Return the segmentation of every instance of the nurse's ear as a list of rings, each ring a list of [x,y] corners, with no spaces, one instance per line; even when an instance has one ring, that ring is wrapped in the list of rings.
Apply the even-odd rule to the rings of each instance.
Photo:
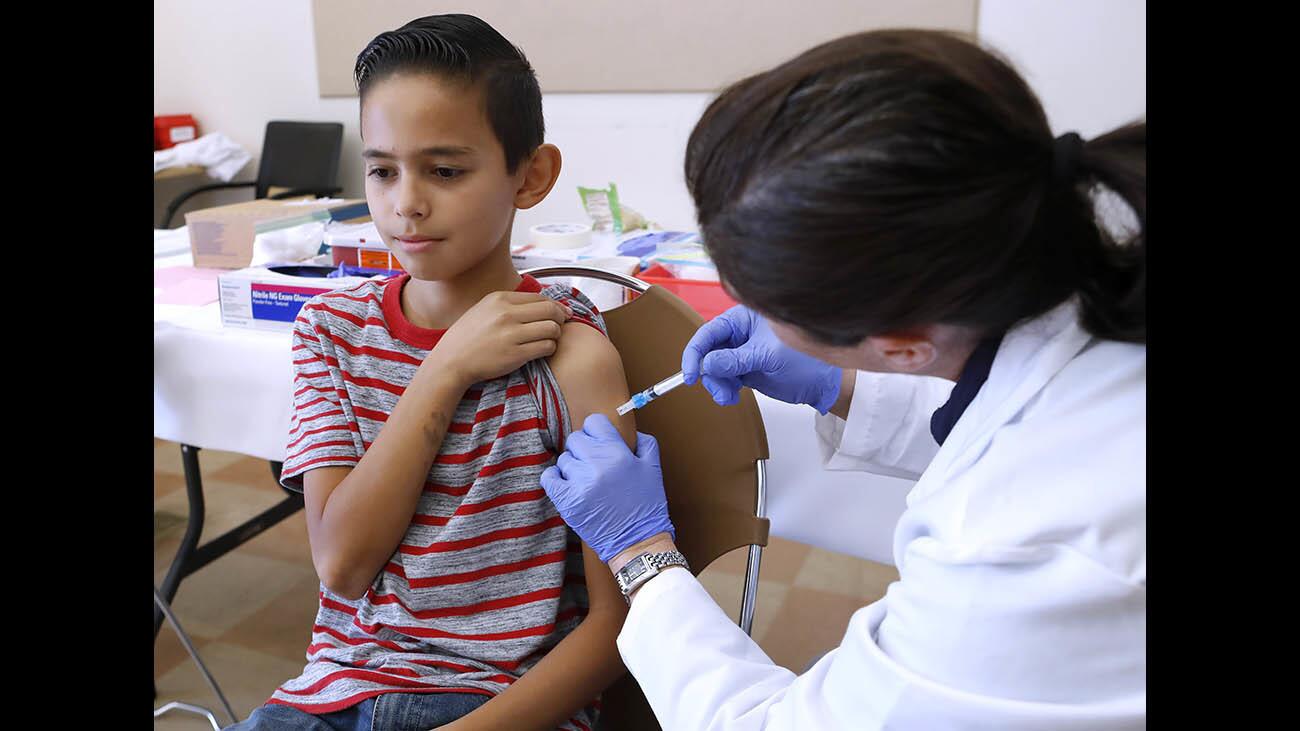
[[[867,349],[870,357],[878,359],[889,366],[884,370],[945,378],[954,381],[959,378],[966,362],[980,340],[981,334],[970,327],[948,324],[933,324],[905,331],[867,337],[859,347]]]
[[[901,332],[884,335],[869,336],[864,343],[873,351],[876,357],[889,365],[889,370],[894,372],[924,374],[937,362],[938,350],[928,335],[922,332]]]

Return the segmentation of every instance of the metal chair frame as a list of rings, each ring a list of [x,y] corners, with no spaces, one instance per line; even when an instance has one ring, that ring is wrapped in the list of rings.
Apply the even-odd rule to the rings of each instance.
[[[240,720],[235,713],[210,672],[202,661],[198,653],[169,606],[155,585],[154,590],[154,601],[172,625],[183,645],[207,682],[219,699],[234,724]],[[203,716],[209,721],[215,731],[220,731],[221,727],[212,711],[204,707],[174,700],[154,710],[155,719],[173,710],[179,710]]]

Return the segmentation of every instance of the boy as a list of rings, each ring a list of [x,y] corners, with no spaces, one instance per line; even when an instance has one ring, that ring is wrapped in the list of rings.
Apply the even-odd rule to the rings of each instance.
[[[519,276],[508,257],[514,210],[538,204],[554,185],[560,170],[560,151],[543,141],[541,99],[534,73],[521,53],[487,24],[470,15],[425,17],[376,37],[357,58],[368,205],[375,225],[408,274],[320,296],[306,304],[294,327],[295,409],[281,481],[303,489],[313,561],[323,584],[304,673],[284,684],[238,728],[495,729],[591,729],[597,695],[624,671],[614,643],[627,609],[609,572],[565,525],[539,485],[539,475],[563,449],[564,436],[591,412],[607,413],[634,449],[635,422],[613,410],[628,397],[622,367],[594,306],[575,290]]]

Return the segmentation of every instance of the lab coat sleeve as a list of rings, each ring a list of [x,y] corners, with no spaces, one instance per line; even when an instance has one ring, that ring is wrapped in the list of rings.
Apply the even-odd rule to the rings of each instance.
[[[947,400],[953,387],[953,382],[933,377],[858,371],[847,421],[830,413],[816,416],[815,427],[826,469],[860,471],[913,480],[918,479],[940,448],[930,432],[930,418]]]
[[[679,731],[752,731],[917,729],[1030,731],[1048,728],[1071,731],[1143,728],[1146,697],[1136,673],[1144,669],[1145,591],[1063,546],[968,549],[931,543],[909,556],[917,575],[891,586],[885,597],[853,614],[842,642],[801,676],[772,663],[759,647],[723,614],[696,579],[686,570],[672,569],[648,582],[637,595],[618,640],[621,657],[642,688],[662,727]],[[1068,587],[1072,601],[1060,602],[1062,587]]]

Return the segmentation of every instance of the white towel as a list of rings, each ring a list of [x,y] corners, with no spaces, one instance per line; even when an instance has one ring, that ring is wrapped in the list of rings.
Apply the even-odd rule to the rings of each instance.
[[[325,226],[325,222],[313,222],[291,227],[255,234],[251,260],[248,266],[260,266],[271,263],[303,263],[317,255],[321,247]]]
[[[214,132],[202,136],[195,140],[178,144],[171,148],[154,152],[154,173],[165,168],[192,165],[200,165],[206,168],[208,175],[224,182],[229,182],[251,159],[251,155],[223,134]]]

